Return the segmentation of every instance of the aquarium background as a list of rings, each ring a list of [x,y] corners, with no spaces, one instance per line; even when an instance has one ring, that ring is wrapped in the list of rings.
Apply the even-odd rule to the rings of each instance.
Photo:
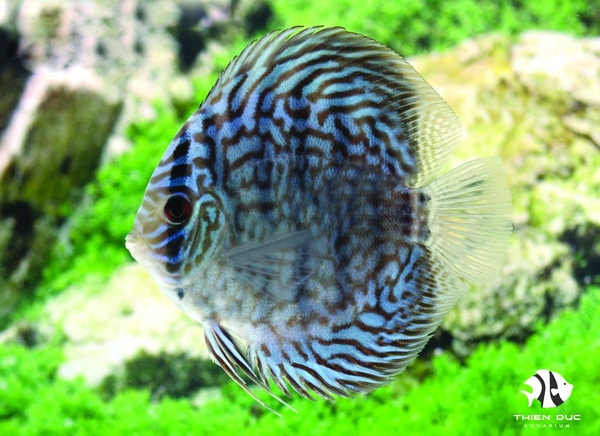
[[[270,0],[260,1],[0,1],[0,389],[0,435],[287,435],[369,435],[418,434],[505,435],[560,431],[581,435],[600,435],[600,1],[523,0],[483,1]],[[202,100],[226,64],[250,41],[272,30],[297,25],[338,25],[373,38],[402,53],[455,110],[464,124],[463,139],[446,170],[479,156],[503,157],[514,202],[514,232],[502,276],[488,288],[472,287],[450,314],[417,361],[389,385],[368,395],[334,401],[290,399],[295,414],[257,390],[257,395],[283,416],[276,416],[258,405],[207,359],[201,327],[178,312],[125,250],[124,243],[150,175],[174,134]],[[538,401],[528,408],[524,382],[540,368],[556,371],[575,387],[569,400],[556,409],[542,409]],[[537,422],[531,415],[551,416]]]

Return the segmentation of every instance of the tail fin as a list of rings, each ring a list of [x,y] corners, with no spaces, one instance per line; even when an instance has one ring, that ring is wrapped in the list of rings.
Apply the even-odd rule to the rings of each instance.
[[[499,272],[507,249],[512,227],[511,218],[512,210],[511,197],[501,159],[497,158],[481,158],[464,164],[433,182],[427,189],[431,199],[430,204],[429,227],[431,233],[427,243],[433,253],[443,260],[445,265],[463,278],[473,282],[484,283],[491,281]]]
[[[528,398],[529,406],[530,408],[535,398],[534,395],[535,395],[532,391],[531,393],[524,390],[520,391],[522,393]]]

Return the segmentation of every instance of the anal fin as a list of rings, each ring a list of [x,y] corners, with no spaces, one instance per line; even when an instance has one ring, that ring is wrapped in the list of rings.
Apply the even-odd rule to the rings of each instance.
[[[223,369],[232,380],[260,404],[268,410],[277,415],[281,416],[278,412],[268,406],[255,395],[246,384],[240,373],[245,375],[252,381],[266,392],[273,398],[291,410],[295,412],[297,411],[286,402],[273,393],[271,391],[268,385],[258,377],[248,359],[247,352],[241,349],[239,344],[233,339],[232,334],[225,329],[219,324],[213,320],[208,320],[203,323],[205,341],[212,360]]]

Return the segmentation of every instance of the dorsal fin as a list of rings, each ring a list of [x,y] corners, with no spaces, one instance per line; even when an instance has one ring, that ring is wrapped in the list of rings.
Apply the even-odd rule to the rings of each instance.
[[[362,78],[371,88],[371,92],[376,92],[383,96],[382,104],[389,116],[398,118],[398,126],[409,145],[408,149],[400,149],[401,158],[414,168],[406,181],[410,187],[420,187],[429,183],[439,171],[454,149],[460,137],[461,125],[458,118],[446,103],[406,60],[389,48],[367,37],[347,31],[340,27],[325,28],[319,27],[293,27],[282,31],[274,31],[247,46],[238,57],[234,58],[221,75],[207,99],[245,75],[251,76],[251,84],[267,76],[267,70],[283,66],[282,77],[292,72],[296,65],[317,62],[347,68],[360,68],[363,74]]]
[[[274,59],[281,54],[281,50],[285,47],[285,42],[291,37],[303,29],[303,33],[310,31],[316,31],[318,28],[305,28],[298,26],[282,30],[276,30],[269,33],[258,40],[255,40],[245,47],[241,53],[233,58],[220,76],[213,88],[216,89],[227,84],[231,80],[239,75],[271,66]]]

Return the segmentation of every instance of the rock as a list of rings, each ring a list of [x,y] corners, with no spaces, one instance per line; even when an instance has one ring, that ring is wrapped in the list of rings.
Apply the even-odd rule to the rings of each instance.
[[[0,318],[10,313],[20,299],[29,293],[38,280],[56,237],[57,230],[64,221],[70,206],[81,197],[83,186],[93,178],[108,139],[120,113],[120,102],[106,94],[104,81],[91,71],[73,66],[69,69],[56,71],[39,67],[30,78],[0,142],[0,228],[0,261]]]
[[[141,266],[132,263],[117,270],[110,282],[103,284],[90,280],[67,290],[44,306],[39,321],[34,323],[21,321],[0,334],[0,343],[12,342],[30,346],[59,339],[66,358],[58,370],[58,376],[65,379],[82,378],[88,386],[98,388],[106,395],[112,395],[126,387],[148,389],[156,400],[166,395],[177,397],[195,395],[198,390],[220,385],[227,379],[226,374],[208,358],[201,326],[186,316],[168,300]]]
[[[25,85],[30,74],[24,67],[22,61],[16,57],[16,35],[8,29],[0,28],[0,84],[5,84],[2,88],[2,99],[0,99],[0,132],[6,129],[9,123],[12,113],[16,107],[23,92]]]
[[[64,341],[65,361],[59,369],[59,376],[69,379],[82,376],[89,385],[98,386],[110,375],[114,376],[111,383],[123,383],[127,363],[140,356],[147,361],[152,360],[147,356],[155,356],[156,360],[160,355],[183,356],[187,358],[206,359],[207,355],[201,326],[186,316],[172,304],[140,266],[131,264],[116,271],[112,279],[105,285],[89,283],[69,289],[46,305],[40,322],[37,327],[39,337],[55,337],[59,329]]]
[[[578,39],[569,35],[555,32],[527,32],[522,35],[518,44],[514,46],[511,55],[511,65],[520,82],[533,94],[539,96],[551,96],[556,99],[561,97],[569,101],[578,101],[588,106],[600,106],[600,82],[597,77],[600,72],[600,39],[594,38]]]
[[[500,156],[504,158],[514,203],[514,232],[502,276],[493,285],[483,289],[473,286],[442,324],[454,348],[461,355],[467,355],[479,342],[504,338],[524,340],[538,322],[545,322],[567,307],[574,305],[588,284],[600,282],[599,218],[600,206],[600,152],[596,128],[600,119],[600,39],[577,38],[562,34],[543,32],[526,32],[513,45],[508,38],[497,35],[486,36],[465,42],[452,51],[413,59],[412,64],[440,93],[457,113],[464,124],[464,134],[450,167],[479,156]]]

